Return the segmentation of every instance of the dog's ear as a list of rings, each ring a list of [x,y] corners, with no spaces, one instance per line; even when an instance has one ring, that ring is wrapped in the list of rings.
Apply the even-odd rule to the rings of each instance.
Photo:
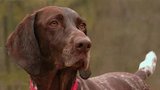
[[[11,55],[15,60],[15,62],[28,72],[29,74],[34,75],[38,75],[40,72],[41,60],[40,55],[41,57],[40,53],[39,46],[36,39],[34,32],[34,25],[36,14],[36,12],[30,15],[27,15],[17,27],[15,31],[10,35],[7,41],[6,46],[7,49],[10,56]]]
[[[91,74],[90,66],[89,62],[88,62],[86,67],[83,69],[79,70],[79,75],[82,77],[80,78],[87,79],[91,76]]]

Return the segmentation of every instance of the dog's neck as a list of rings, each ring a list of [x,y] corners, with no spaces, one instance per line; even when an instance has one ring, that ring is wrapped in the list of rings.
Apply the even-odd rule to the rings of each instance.
[[[71,88],[76,79],[77,71],[78,70],[73,70],[69,68],[65,68],[67,69],[57,70],[55,70],[51,71],[44,75],[36,76],[32,76],[31,74],[31,78],[34,84],[37,86],[38,90],[71,90]]]

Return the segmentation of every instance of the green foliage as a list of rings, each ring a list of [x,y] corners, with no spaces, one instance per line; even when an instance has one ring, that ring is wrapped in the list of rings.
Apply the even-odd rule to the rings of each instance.
[[[0,90],[8,90],[7,87],[13,90],[29,90],[29,78],[25,72],[20,70],[13,70],[8,74],[4,72],[1,72],[0,77]]]

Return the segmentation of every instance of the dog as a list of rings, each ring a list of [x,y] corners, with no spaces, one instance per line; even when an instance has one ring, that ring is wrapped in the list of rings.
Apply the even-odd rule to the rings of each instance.
[[[71,9],[66,7],[51,6],[47,6],[28,15],[21,21],[14,32],[10,34],[7,41],[6,46],[9,55],[13,57],[15,62],[21,67],[29,74],[31,79],[30,86],[30,90],[149,90],[148,85],[143,81],[148,77],[153,74],[156,66],[157,58],[154,52],[152,51],[147,54],[145,60],[141,63],[137,72],[133,74],[125,72],[121,72],[107,73],[103,75],[91,78],[89,78],[91,74],[90,65],[89,63],[90,57],[91,40],[87,35],[87,30],[86,25],[87,25],[85,21],[78,13]],[[79,76],[76,75],[79,71]]]

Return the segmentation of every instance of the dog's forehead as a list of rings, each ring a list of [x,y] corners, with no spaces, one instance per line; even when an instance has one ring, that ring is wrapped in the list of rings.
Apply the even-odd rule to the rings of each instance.
[[[62,8],[64,13],[68,16],[79,17],[79,14],[75,11],[74,10],[69,8],[64,7]]]
[[[69,8],[65,7],[49,6],[44,8],[43,8],[38,11],[42,12],[43,15],[42,16],[46,17],[53,16],[59,14],[64,15],[62,16],[73,17],[80,17],[78,13],[75,11]]]

